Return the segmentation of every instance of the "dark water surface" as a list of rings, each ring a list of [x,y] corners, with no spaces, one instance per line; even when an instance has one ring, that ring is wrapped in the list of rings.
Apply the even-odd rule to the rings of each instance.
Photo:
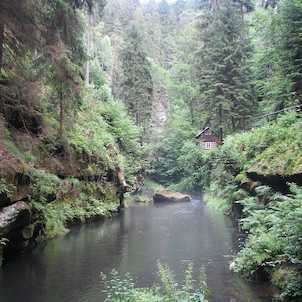
[[[252,284],[245,282],[227,269],[232,255],[237,245],[237,231],[230,219],[203,205],[198,199],[188,203],[174,203],[152,204],[145,206],[134,206],[127,209],[118,216],[114,218],[75,227],[66,235],[49,241],[37,247],[33,252],[25,254],[20,258],[6,264],[0,272],[0,302],[104,302],[100,272],[109,273],[113,268],[122,274],[128,272],[134,277],[139,286],[149,286],[158,281],[157,272],[157,259],[163,264],[168,264],[175,273],[177,278],[181,279],[189,261],[193,261],[197,268],[203,265],[206,270],[209,288],[212,292],[210,302],[260,302],[269,301],[270,289],[267,284],[259,283]]]

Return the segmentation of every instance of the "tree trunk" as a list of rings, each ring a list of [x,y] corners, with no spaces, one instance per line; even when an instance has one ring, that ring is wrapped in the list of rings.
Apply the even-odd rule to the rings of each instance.
[[[222,120],[222,105],[220,102],[219,107],[219,128],[220,126],[219,131],[219,136],[221,143],[223,140],[223,135]]]
[[[234,117],[231,118],[232,122],[232,128],[233,132],[234,132],[236,128],[235,124],[235,120]]]
[[[60,139],[62,139],[63,133],[63,88],[61,85],[60,94],[59,92],[60,104],[60,131],[59,136],[60,134]]]
[[[4,24],[0,19],[0,73],[1,73],[3,62],[3,52],[4,36]]]
[[[86,55],[87,53],[86,71],[86,85],[89,85],[90,79],[90,64],[91,46],[91,37],[92,19],[92,13],[89,9],[88,11],[88,22],[87,39],[87,50]]]

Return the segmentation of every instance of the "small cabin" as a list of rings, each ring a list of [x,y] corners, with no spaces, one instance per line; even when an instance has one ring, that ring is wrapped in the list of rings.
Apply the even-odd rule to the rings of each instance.
[[[217,134],[208,127],[206,127],[206,128],[196,135],[196,139],[200,140],[199,141],[200,147],[202,151],[203,151],[215,148],[219,143],[219,138]]]

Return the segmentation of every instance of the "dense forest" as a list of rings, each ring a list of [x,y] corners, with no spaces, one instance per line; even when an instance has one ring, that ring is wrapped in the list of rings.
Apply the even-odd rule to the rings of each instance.
[[[235,271],[251,279],[267,279],[281,289],[280,297],[292,301],[302,296],[302,130],[301,118],[302,92],[302,4],[300,0],[177,0],[171,3],[166,1],[111,0],[0,0],[0,11],[0,256],[7,259],[35,246],[38,242],[65,232],[69,225],[111,215],[123,207],[125,192],[135,193],[141,189],[146,176],[171,189],[188,192],[202,192],[205,201],[237,219],[239,228],[247,234],[246,242],[234,259]],[[217,148],[202,150],[196,135],[208,127],[217,135]]]

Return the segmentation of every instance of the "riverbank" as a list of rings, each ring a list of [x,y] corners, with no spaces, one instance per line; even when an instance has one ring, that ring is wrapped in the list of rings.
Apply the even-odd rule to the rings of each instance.
[[[302,219],[302,196],[301,177],[302,157],[300,144],[301,140],[301,123],[296,114],[288,114],[281,117],[273,124],[267,124],[262,127],[227,137],[221,147],[207,152],[204,157],[205,167],[215,167],[206,174],[206,201],[213,203],[226,214],[238,217],[240,228],[246,231],[248,235],[246,242],[237,255],[235,271],[241,273],[247,278],[255,280],[270,280],[273,284],[281,289],[280,298],[292,301],[300,301],[302,294],[302,271],[301,260],[302,250],[300,242]]]

